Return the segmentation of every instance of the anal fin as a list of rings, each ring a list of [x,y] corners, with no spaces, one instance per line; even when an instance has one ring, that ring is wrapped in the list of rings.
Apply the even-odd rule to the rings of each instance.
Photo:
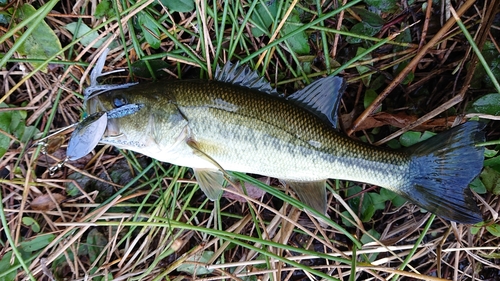
[[[294,191],[302,202],[322,214],[327,215],[327,205],[326,184],[326,180],[312,181],[305,182],[293,181],[286,180],[286,182]]]

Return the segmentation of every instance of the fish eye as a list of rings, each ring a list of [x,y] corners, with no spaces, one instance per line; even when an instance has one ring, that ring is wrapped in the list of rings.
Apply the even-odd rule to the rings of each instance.
[[[123,97],[115,97],[113,100],[113,104],[115,108],[121,107],[127,104],[128,103],[126,99]]]

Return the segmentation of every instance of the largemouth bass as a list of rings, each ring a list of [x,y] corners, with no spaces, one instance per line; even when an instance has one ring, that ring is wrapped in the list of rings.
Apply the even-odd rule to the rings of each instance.
[[[483,124],[471,121],[435,136],[410,148],[396,151],[368,145],[351,139],[340,133],[337,127],[337,112],[340,96],[345,89],[343,80],[338,77],[321,78],[287,98],[278,95],[268,83],[247,67],[228,64],[222,69],[218,69],[215,80],[178,80],[126,86],[116,89],[109,87],[87,99],[86,106],[89,114],[103,111],[115,113],[113,118],[108,118],[106,131],[99,142],[141,153],[161,161],[192,168],[201,188],[210,199],[215,200],[219,198],[223,189],[224,171],[234,171],[257,174],[278,178],[289,184],[303,202],[321,213],[326,214],[326,180],[330,178],[361,182],[379,186],[392,190],[419,206],[437,215],[450,220],[470,224],[480,222],[482,218],[468,185],[481,171],[483,163],[483,148],[474,146],[476,142],[484,141]],[[125,108],[131,106],[135,109],[131,111]]]

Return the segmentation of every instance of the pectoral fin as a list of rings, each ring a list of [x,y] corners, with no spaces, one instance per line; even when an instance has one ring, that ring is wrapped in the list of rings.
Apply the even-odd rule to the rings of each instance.
[[[194,173],[197,180],[201,188],[208,198],[213,201],[219,199],[223,191],[224,175],[226,173],[222,167],[210,156],[201,150],[198,145],[197,142],[192,139],[187,139],[186,144],[193,149],[193,153],[203,159],[213,164],[218,169],[210,169],[194,168]]]
[[[192,139],[188,139],[186,142],[189,147],[191,147],[192,150],[193,148],[193,153],[199,157],[200,157],[209,162],[219,169],[221,171],[227,174],[221,166],[209,155],[202,151],[196,141]]]
[[[311,207],[322,214],[327,215],[327,207],[326,184],[326,180],[315,181],[307,182],[303,182],[291,181],[287,180],[286,183],[288,183],[303,203]]]
[[[210,200],[214,201],[219,199],[223,191],[224,176],[222,172],[217,170],[207,169],[193,169],[196,179],[198,182],[200,187],[205,194]]]

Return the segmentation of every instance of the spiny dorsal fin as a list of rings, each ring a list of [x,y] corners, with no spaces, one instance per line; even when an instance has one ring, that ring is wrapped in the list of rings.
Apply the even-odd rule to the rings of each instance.
[[[264,77],[260,77],[256,72],[246,65],[240,65],[238,61],[235,65],[234,63],[228,62],[221,68],[217,66],[215,77],[215,80],[219,81],[233,84],[264,92],[273,94],[277,94],[276,90],[272,87],[268,81],[266,81]]]
[[[341,77],[333,76],[329,76],[329,77],[318,79],[303,89],[296,92],[287,98],[289,100],[299,105],[332,124],[334,128],[337,128],[338,114],[338,109],[340,104],[341,98],[346,86],[344,81]]]

